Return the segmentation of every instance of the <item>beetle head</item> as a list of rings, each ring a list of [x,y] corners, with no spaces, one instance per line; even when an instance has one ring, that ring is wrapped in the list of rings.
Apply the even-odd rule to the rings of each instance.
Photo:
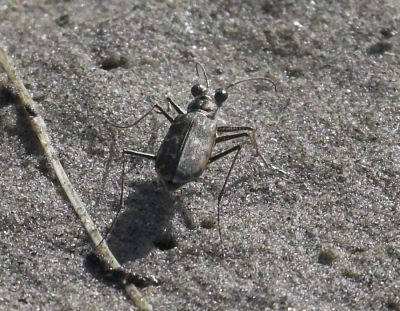
[[[199,112],[205,115],[209,118],[214,119],[216,113],[228,97],[228,89],[233,87],[244,82],[256,80],[264,80],[268,81],[273,84],[276,92],[276,86],[274,82],[270,79],[265,77],[260,77],[248,78],[240,80],[230,84],[223,88],[219,88],[214,91],[214,94],[211,94],[209,87],[208,77],[204,68],[200,63],[196,63],[196,72],[199,77],[199,67],[203,73],[206,84],[206,86],[199,84],[195,84],[191,89],[191,93],[194,98],[189,104],[187,110],[188,113],[193,112]]]
[[[200,84],[196,84],[191,88],[191,92],[194,98],[188,105],[187,112],[201,112],[210,118],[214,118],[215,114],[222,104],[228,97],[228,92],[224,89],[215,89],[213,96],[210,92],[208,88]]]

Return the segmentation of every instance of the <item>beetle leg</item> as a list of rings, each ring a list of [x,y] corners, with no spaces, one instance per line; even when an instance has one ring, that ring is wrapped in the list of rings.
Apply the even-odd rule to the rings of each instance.
[[[233,169],[234,165],[241,150],[243,144],[239,144],[220,153],[215,155],[210,158],[209,163],[211,163],[231,153],[236,151],[235,155],[232,162],[222,188],[218,196],[217,203],[217,221],[219,234],[220,238],[220,242],[223,250],[223,244],[222,233],[220,225],[220,219],[221,209],[220,205],[222,198],[224,192],[229,178]]]
[[[248,137],[256,152],[256,155],[261,159],[264,164],[272,170],[280,173],[284,175],[289,176],[290,174],[264,158],[260,152],[259,149],[255,134],[257,129],[251,127],[245,126],[222,126],[217,128],[217,132],[222,133],[230,132],[245,131],[249,131],[247,132],[241,133],[222,136],[216,138],[216,143],[231,140],[237,138],[244,137]],[[250,131],[252,133],[247,133]]]
[[[255,129],[251,127],[245,126],[219,126],[218,128],[217,126],[217,131],[220,132],[228,132],[245,131],[255,131]]]
[[[170,123],[174,122],[173,121],[173,117],[170,116],[162,107],[157,104],[155,106],[159,111],[160,112],[167,118]]]
[[[271,170],[276,171],[286,176],[290,176],[290,174],[274,164],[266,160],[261,153],[260,153],[258,144],[255,135],[256,131],[254,128],[250,136],[251,142],[256,152],[256,154],[262,161],[265,165],[271,169]]]
[[[240,147],[243,145],[241,144],[233,147],[215,155],[211,157],[210,158],[208,164],[210,164],[219,159],[235,151]]]
[[[104,236],[102,241],[105,240],[113,227],[120,213],[124,208],[124,189],[125,171],[126,163],[125,159],[125,155],[142,157],[148,159],[155,160],[156,156],[152,154],[148,153],[131,150],[125,150],[124,148],[123,153],[122,169],[121,180],[121,188],[120,197],[119,208],[110,226],[107,230]],[[99,245],[101,244],[100,242]]]
[[[168,102],[168,103],[172,105],[175,110],[178,114],[185,114],[185,111],[177,104],[169,97],[166,97],[166,99]]]
[[[125,150],[124,148],[123,153],[125,155],[136,156],[149,159],[154,160],[156,159],[156,155],[148,153],[142,152],[131,150]]]
[[[124,125],[112,123],[113,122],[107,121],[107,122],[113,126],[119,128],[128,128],[132,127],[136,125],[140,122],[146,117],[153,112],[154,109],[157,109],[159,113],[163,114],[168,120],[171,124],[173,120],[173,119],[160,105],[156,104],[153,105],[153,106],[140,117],[135,121],[131,124],[126,124]]]
[[[221,136],[217,137],[215,141],[216,144],[222,142],[231,140],[242,137],[250,137],[250,134],[246,132],[241,133],[235,134]]]
[[[123,207],[123,199],[124,185],[125,165],[125,155],[143,157],[141,158],[146,158],[151,160],[155,160],[156,159],[156,155],[148,153],[137,151],[132,150],[128,150],[124,149],[123,152],[123,165],[121,181],[121,186],[120,201],[120,205],[121,207],[117,214],[118,216],[118,214]]]

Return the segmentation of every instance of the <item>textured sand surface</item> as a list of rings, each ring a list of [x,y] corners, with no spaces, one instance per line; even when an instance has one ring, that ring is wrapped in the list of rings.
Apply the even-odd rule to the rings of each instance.
[[[198,81],[194,67],[196,61],[204,63],[213,89],[246,77],[267,76],[277,81],[277,92],[269,83],[251,82],[233,88],[219,115],[221,124],[255,126],[261,152],[265,157],[291,174],[293,183],[263,167],[250,146],[241,153],[222,202],[222,224],[226,258],[219,258],[219,239],[216,224],[216,200],[233,157],[229,156],[212,164],[198,182],[189,184],[171,195],[161,187],[150,161],[139,159],[129,161],[129,171],[125,178],[125,207],[108,239],[113,251],[124,267],[137,273],[156,277],[161,285],[141,289],[155,310],[400,310],[400,144],[399,59],[400,1],[305,1],[187,1],[97,1],[1,0],[0,5],[0,45],[7,49],[41,111],[62,162],[100,230],[105,233],[115,215],[119,200],[122,148],[155,153],[169,126],[162,115],[154,114],[134,128],[116,129],[106,122],[127,123],[134,121],[154,103],[165,104],[166,93],[183,107],[190,101],[190,87]],[[0,80],[6,84],[0,91],[0,310],[128,310],[133,308],[123,291],[102,275],[89,259],[91,250],[87,237],[52,173],[25,119],[21,116],[5,74],[0,70]]]

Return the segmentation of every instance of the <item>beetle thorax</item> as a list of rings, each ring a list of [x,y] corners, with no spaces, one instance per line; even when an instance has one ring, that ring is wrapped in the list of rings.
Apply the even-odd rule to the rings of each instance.
[[[187,108],[187,112],[189,113],[194,112],[198,112],[202,113],[208,117],[209,118],[213,119],[219,107],[215,101],[208,95],[202,95],[195,97],[193,101],[190,102]]]

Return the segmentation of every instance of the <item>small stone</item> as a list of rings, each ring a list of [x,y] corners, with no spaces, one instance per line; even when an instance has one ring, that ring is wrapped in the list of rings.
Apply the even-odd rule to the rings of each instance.
[[[59,17],[55,20],[55,22],[58,26],[63,27],[69,24],[70,22],[70,18],[68,14],[64,14],[66,15],[63,15]]]
[[[215,219],[214,219],[210,217],[206,217],[208,218],[204,218],[201,222],[201,224],[200,224],[202,228],[207,229],[211,229],[215,227]]]
[[[395,28],[393,27],[385,27],[387,28],[382,28],[380,31],[381,34],[386,38],[390,38],[397,34],[397,32]]]
[[[350,269],[346,269],[343,271],[343,275],[347,278],[355,280],[361,280],[362,276],[361,273],[358,272],[354,270]]]
[[[101,68],[105,70],[109,70],[114,69],[120,67],[127,67],[128,63],[128,59],[120,54],[118,53],[111,53],[110,55],[103,60],[101,64]]]
[[[380,41],[368,48],[368,53],[371,54],[382,54],[393,49],[393,45],[391,42],[387,41]]]
[[[318,260],[319,264],[330,265],[339,258],[339,255],[337,251],[331,248],[327,249],[322,249],[319,255]]]

